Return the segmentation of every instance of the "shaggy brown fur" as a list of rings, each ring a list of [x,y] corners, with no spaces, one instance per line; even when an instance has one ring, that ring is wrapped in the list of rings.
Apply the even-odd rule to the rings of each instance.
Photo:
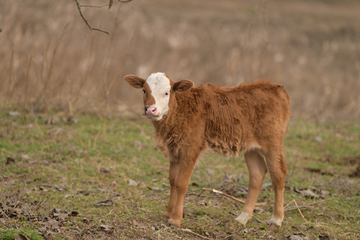
[[[208,147],[227,155],[236,155],[245,151],[245,158],[250,174],[249,192],[243,211],[248,215],[244,223],[251,217],[255,204],[265,173],[269,169],[275,193],[275,203],[273,217],[281,222],[283,218],[283,196],[285,176],[287,169],[283,155],[283,138],[290,115],[289,95],[284,87],[278,84],[274,84],[263,80],[259,80],[251,84],[244,84],[234,87],[220,87],[214,84],[208,83],[195,87],[190,86],[188,79],[175,83],[170,80],[172,86],[169,103],[169,112],[159,121],[152,121],[155,128],[155,138],[157,147],[170,161],[169,177],[171,188],[170,197],[165,216],[169,217],[169,223],[179,226],[182,218],[183,201],[194,166],[201,152]],[[129,75],[124,78],[131,85],[135,87],[132,81],[138,77]],[[144,97],[144,103],[149,104],[148,99]],[[137,80],[146,85],[145,80]],[[179,93],[180,85],[183,89]]]

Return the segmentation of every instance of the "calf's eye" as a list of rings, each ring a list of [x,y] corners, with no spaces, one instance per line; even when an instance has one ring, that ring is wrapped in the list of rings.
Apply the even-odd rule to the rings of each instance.
[[[168,92],[166,92],[165,95],[167,96],[171,93]]]
[[[145,95],[146,92],[143,88],[143,92]]]

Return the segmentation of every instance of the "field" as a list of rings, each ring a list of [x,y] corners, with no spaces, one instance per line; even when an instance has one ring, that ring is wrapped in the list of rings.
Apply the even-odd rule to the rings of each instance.
[[[0,125],[0,239],[360,239],[360,2],[351,0],[242,0],[172,0],[134,0],[125,4],[115,1],[111,9],[83,7],[82,11],[91,25],[109,31],[111,35],[89,30],[79,14],[74,1],[13,0],[0,2]],[[168,227],[164,214],[169,194],[168,172],[169,162],[157,150],[152,139],[154,129],[150,122],[140,116],[143,110],[141,92],[136,92],[123,81],[124,75],[133,74],[146,78],[151,72],[165,72],[172,80],[190,79],[197,85],[204,82],[232,86],[262,78],[283,84],[290,93],[292,115],[285,138],[285,156],[288,167],[285,194],[285,218],[282,228],[267,225],[264,221],[271,217],[274,196],[269,175],[265,180],[257,202],[266,204],[257,207],[252,220],[244,227],[234,220],[240,214],[243,204],[230,197],[246,199],[248,176],[243,156],[227,157],[209,152],[204,154],[195,169],[186,197],[181,228]],[[81,4],[99,5],[108,4],[108,0],[79,0]],[[220,190],[229,196],[203,190],[203,188]]]
[[[79,115],[77,121],[63,122],[64,114],[59,113],[52,120],[54,124],[46,124],[43,115],[32,118],[10,117],[3,110],[0,114],[1,153],[1,194],[0,229],[23,229],[23,235],[29,234],[31,228],[47,239],[244,239],[285,239],[292,235],[312,239],[358,239],[360,235],[360,169],[359,162],[360,124],[354,122],[318,124],[304,121],[291,121],[285,141],[285,155],[289,170],[286,180],[285,202],[287,206],[282,228],[270,227],[262,221],[270,218],[274,198],[269,175],[265,179],[258,201],[267,203],[257,208],[252,220],[244,227],[233,219],[241,212],[242,204],[227,197],[210,192],[202,192],[202,188],[213,188],[242,199],[246,198],[248,175],[243,157],[226,157],[212,153],[204,154],[194,172],[185,200],[185,216],[180,229],[168,227],[162,214],[166,208],[169,191],[167,175],[169,164],[156,150],[152,139],[153,131],[151,124],[143,118],[102,118],[86,115]]]

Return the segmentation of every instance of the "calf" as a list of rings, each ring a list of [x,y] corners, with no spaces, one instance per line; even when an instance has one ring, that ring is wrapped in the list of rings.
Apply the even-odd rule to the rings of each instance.
[[[171,188],[169,201],[164,215],[169,218],[169,224],[180,226],[183,213],[183,202],[194,166],[202,151],[208,147],[218,152],[228,155],[236,155],[244,151],[246,165],[249,171],[249,190],[243,212],[235,219],[245,225],[252,216],[257,197],[260,191],[265,174],[269,170],[275,194],[275,201],[272,218],[267,222],[280,226],[284,218],[283,204],[285,175],[287,170],[283,155],[283,140],[290,114],[289,96],[285,88],[281,85],[259,80],[251,84],[244,84],[234,87],[221,87],[214,84],[208,83],[195,87],[193,81],[185,80],[174,82],[163,73],[153,73],[146,80],[134,75],[125,75],[125,80],[130,86],[143,90],[144,110],[144,115],[152,120],[155,130],[155,138],[157,147],[170,161],[169,179]]]

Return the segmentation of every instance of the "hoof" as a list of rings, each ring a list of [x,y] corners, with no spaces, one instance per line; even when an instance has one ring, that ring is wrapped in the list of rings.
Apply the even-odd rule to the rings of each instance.
[[[269,223],[267,224],[272,224],[277,226],[280,227],[281,227],[281,226],[283,219],[284,218],[280,219],[276,218],[273,214],[271,218],[271,219],[265,222]]]
[[[169,218],[168,223],[170,226],[172,225],[176,227],[180,227],[180,224],[181,220],[170,219]]]
[[[250,217],[249,217],[248,213],[244,212],[242,212],[235,220],[239,222],[244,225],[252,218]]]

